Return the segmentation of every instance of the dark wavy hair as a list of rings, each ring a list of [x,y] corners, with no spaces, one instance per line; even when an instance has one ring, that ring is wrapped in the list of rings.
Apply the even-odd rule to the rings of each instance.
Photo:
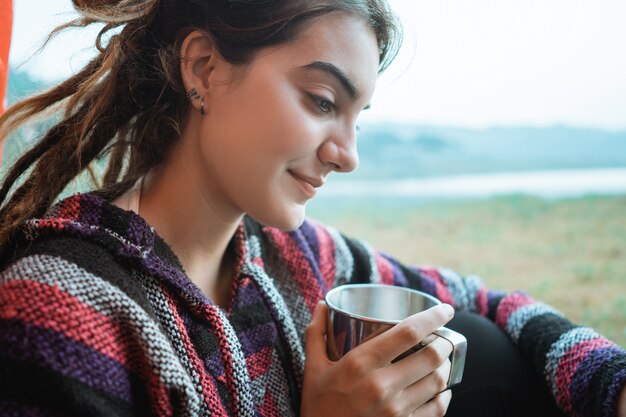
[[[395,56],[401,41],[401,29],[386,0],[72,0],[81,17],[55,29],[47,40],[65,29],[105,23],[94,42],[99,53],[80,72],[46,92],[16,103],[0,117],[0,142],[26,123],[41,115],[56,114],[60,118],[34,146],[16,161],[7,174],[0,188],[0,252],[10,246],[18,228],[27,219],[44,214],[69,183],[86,170],[91,175],[95,188],[112,198],[118,196],[150,169],[165,160],[174,143],[179,139],[185,114],[189,108],[180,74],[180,48],[183,40],[192,30],[199,29],[213,38],[220,53],[227,61],[245,66],[261,48],[292,41],[311,19],[328,13],[341,11],[355,14],[367,21],[376,34],[380,56],[380,73],[386,68]],[[92,166],[99,160],[107,164],[103,174],[97,179]]]

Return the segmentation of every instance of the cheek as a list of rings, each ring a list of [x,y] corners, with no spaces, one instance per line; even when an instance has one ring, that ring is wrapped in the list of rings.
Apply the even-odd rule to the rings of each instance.
[[[320,123],[304,101],[303,93],[291,83],[287,81],[265,84],[263,89],[257,92],[256,97],[262,97],[262,100],[250,98],[251,107],[246,114],[245,121],[250,138],[256,138],[260,142],[253,144],[261,153],[265,152],[272,155],[276,155],[282,158],[289,157],[296,159],[309,155],[317,146],[315,139],[315,128],[319,129]]]
[[[288,82],[266,81],[250,83],[226,94],[217,101],[204,120],[201,141],[201,154],[210,171],[209,175],[218,178],[221,183],[228,182],[228,189],[238,193],[255,194],[270,193],[284,182],[287,169],[298,164],[300,160],[310,160],[319,146],[321,123],[307,105],[301,91]]]

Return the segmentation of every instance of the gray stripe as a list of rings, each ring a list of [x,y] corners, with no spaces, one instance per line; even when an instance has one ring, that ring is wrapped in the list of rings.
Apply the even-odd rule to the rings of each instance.
[[[258,255],[261,253],[260,248],[260,242],[256,236],[251,236],[249,240],[245,242],[246,246],[246,258],[242,267],[242,272],[252,277],[257,283],[265,295],[268,302],[272,303],[272,309],[276,315],[277,324],[281,326],[291,353],[292,362],[292,366],[297,379],[298,389],[302,390],[305,357],[302,343],[298,335],[291,313],[286,304],[283,298],[276,288],[272,280],[267,274],[265,270],[252,262],[253,255]]]
[[[272,352],[271,360],[267,375],[268,385],[271,394],[279,410],[281,410],[281,417],[287,417],[294,416],[293,404],[284,369],[275,349]]]
[[[270,260],[272,271],[272,280],[278,292],[281,294],[294,323],[295,328],[301,343],[304,343],[304,333],[312,318],[305,300],[297,284],[288,269],[285,263],[277,257],[274,259]],[[260,252],[261,248],[259,240],[256,236],[250,236],[250,242],[251,258],[260,257]]]
[[[250,384],[250,379],[246,365],[246,361],[241,344],[234,329],[223,312],[218,306],[214,306],[216,312],[220,321],[223,326],[230,349],[230,354],[232,355],[233,373],[236,391],[236,402],[235,404],[237,415],[245,417],[254,417],[256,413],[252,396]]]
[[[141,280],[143,287],[146,291],[149,300],[162,326],[167,333],[174,348],[183,365],[189,374],[194,384],[196,391],[200,398],[204,398],[203,387],[200,377],[190,361],[174,317],[171,311],[167,300],[160,287],[156,285],[153,279],[143,274],[133,274],[136,278]],[[201,401],[201,416],[211,416],[212,414],[205,401]]]
[[[463,311],[469,311],[475,303],[473,301],[464,284],[463,278],[453,270],[446,268],[439,268],[437,269],[441,276],[445,285],[453,298],[456,309]]]
[[[335,267],[336,269],[334,287],[341,285],[349,281],[353,274],[354,268],[354,259],[350,250],[340,233],[335,229],[328,226],[324,226],[332,238],[335,246]]]
[[[373,283],[377,283],[377,284],[381,282],[381,278],[380,274],[375,257],[375,250],[371,247],[369,243],[366,242],[359,239],[358,243],[360,243],[367,253],[371,271],[371,274],[369,278],[369,282]]]
[[[586,327],[577,327],[561,335],[558,340],[551,345],[550,349],[546,355],[546,362],[544,370],[544,374],[555,398],[557,397],[559,387],[555,383],[556,374],[559,368],[559,364],[564,355],[573,347],[580,342],[586,341],[600,337],[600,335],[590,328]]]
[[[518,343],[520,335],[528,321],[533,318],[547,313],[551,313],[558,316],[562,316],[560,313],[549,306],[542,303],[534,302],[534,303],[523,306],[511,313],[506,322],[506,331],[512,339],[514,343]]]

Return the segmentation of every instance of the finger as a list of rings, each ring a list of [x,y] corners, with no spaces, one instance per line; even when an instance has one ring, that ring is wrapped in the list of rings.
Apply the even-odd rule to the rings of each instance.
[[[311,322],[305,332],[305,349],[306,357],[312,359],[321,357],[329,361],[327,354],[325,337],[327,331],[326,327],[326,323],[328,308],[324,302],[320,302],[317,306]]]
[[[410,414],[410,417],[421,417],[444,416],[449,406],[452,396],[451,390],[446,390],[436,396],[430,400],[425,404]]]
[[[379,367],[388,364],[394,359],[409,349],[417,345],[420,341],[450,320],[454,314],[453,308],[447,304],[441,304],[424,311],[411,316],[402,321],[387,331],[368,342],[360,346],[364,347],[369,345],[368,349],[376,353]]]
[[[402,408],[411,410],[416,409],[438,396],[442,392],[447,389],[451,366],[450,361],[446,360],[441,366],[423,378],[419,380],[402,391],[398,396],[397,400]]]
[[[451,355],[453,348],[451,343],[447,340],[437,336],[434,341],[429,344],[418,351],[411,354],[387,367],[384,372],[393,375],[394,384],[393,389],[403,389],[409,386],[428,375],[443,364]]]

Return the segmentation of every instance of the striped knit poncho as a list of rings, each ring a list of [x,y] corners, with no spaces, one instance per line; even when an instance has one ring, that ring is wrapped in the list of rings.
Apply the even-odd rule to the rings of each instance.
[[[348,282],[377,282],[415,288],[433,295],[461,310],[477,312],[495,321],[521,349],[537,372],[541,373],[560,407],[573,416],[615,416],[617,396],[626,381],[626,351],[589,329],[572,324],[548,306],[536,302],[522,293],[506,294],[485,289],[476,275],[463,277],[450,270],[404,265],[362,242],[345,237],[333,229],[310,220],[291,233],[264,226],[246,217],[232,240],[238,259],[230,306],[224,310],[213,304],[187,277],[172,250],[139,215],[118,208],[95,193],[75,195],[58,203],[42,218],[26,222],[17,254],[0,274],[0,415],[30,416],[289,416],[298,414],[304,366],[304,331],[318,302],[330,288]]]

